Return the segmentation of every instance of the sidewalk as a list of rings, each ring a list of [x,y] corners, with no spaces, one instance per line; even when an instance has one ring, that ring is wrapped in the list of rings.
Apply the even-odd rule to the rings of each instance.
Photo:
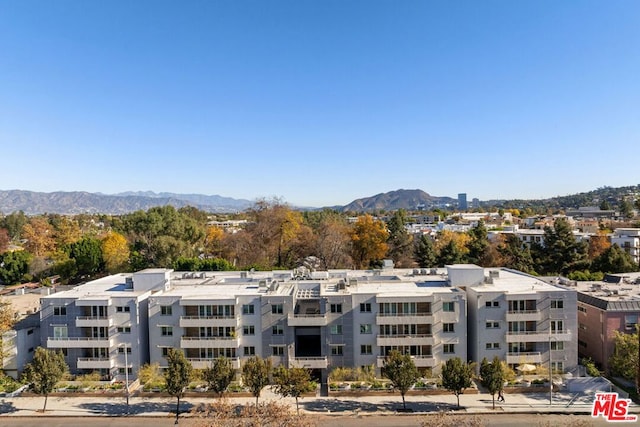
[[[492,409],[492,397],[488,394],[460,395],[460,413],[519,413],[552,414],[590,414],[594,398],[592,394],[572,394],[559,392],[553,394],[553,403],[549,404],[549,393],[505,394],[506,403],[496,403],[496,410]],[[311,397],[300,399],[300,411],[311,414],[379,415],[393,414],[402,409],[402,399],[398,392],[387,396],[373,396],[346,398]],[[118,416],[127,414],[126,398],[122,397],[48,397],[46,416]],[[130,397],[129,414],[146,417],[166,417],[171,413],[175,414],[176,398],[164,398]],[[452,410],[457,411],[456,398],[453,394],[423,396],[406,396],[407,408],[414,413],[423,413]],[[12,398],[0,398],[0,416],[41,416],[41,410],[44,404],[44,397],[14,397]],[[212,398],[186,398],[181,401],[181,413],[189,412],[195,408],[212,403]],[[261,402],[272,400],[289,403],[295,410],[295,400],[290,398],[283,399],[265,388],[260,398]],[[229,399],[234,403],[241,405],[255,403],[255,399],[247,396]],[[629,410],[633,413],[640,413],[640,406],[633,404]]]

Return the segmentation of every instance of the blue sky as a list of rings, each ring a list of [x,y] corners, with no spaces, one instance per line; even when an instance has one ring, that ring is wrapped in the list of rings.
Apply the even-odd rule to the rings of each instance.
[[[346,1],[241,1],[64,1],[0,0],[0,190],[119,192],[145,190],[211,194],[250,199],[277,196],[294,205],[326,206],[397,189],[419,189],[441,197],[466,192],[469,198],[539,198],[640,183],[640,1]]]

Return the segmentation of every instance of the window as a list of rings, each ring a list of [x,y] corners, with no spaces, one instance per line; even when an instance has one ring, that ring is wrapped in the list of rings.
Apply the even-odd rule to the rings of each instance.
[[[486,343],[486,349],[489,350],[496,349],[500,349],[500,343],[498,342],[495,342],[491,343]]]
[[[499,308],[499,301],[486,301],[485,305],[487,308],[491,308],[491,307],[495,308]]]
[[[246,346],[248,347],[244,347],[244,356],[254,356],[255,354],[255,347],[253,346]]]
[[[443,352],[446,354],[451,354],[455,353],[455,345],[453,344],[444,344],[443,347]]]
[[[271,309],[272,307],[272,314],[283,314],[283,304],[272,304]]]
[[[161,335],[164,336],[173,336],[173,333],[172,326],[161,326]]]
[[[370,324],[361,324],[360,327],[360,334],[371,334],[372,332],[372,325]]]
[[[499,322],[497,321],[490,321],[486,322],[486,328],[489,329],[496,329],[500,327]]]
[[[551,341],[551,350],[557,351],[561,351],[564,350],[564,342],[560,341]]]
[[[493,306],[494,308],[498,308],[500,306],[499,301],[493,301],[492,307]]]
[[[164,316],[171,316],[172,314],[172,306],[168,305],[161,305],[160,308],[160,314]]]
[[[28,353],[30,353],[34,352],[34,348],[32,347],[31,346],[28,350]]]
[[[638,315],[625,315],[625,329],[635,329],[635,326],[638,322]]]
[[[255,329],[254,325],[244,325],[242,330],[244,336],[250,336],[255,335]]]
[[[168,353],[169,347],[162,347],[161,349],[162,357],[167,357],[168,355]]]
[[[343,346],[331,346],[331,355],[334,356],[343,356]]]
[[[68,330],[67,326],[54,326],[53,328],[54,338],[67,338],[68,336]]]
[[[117,332],[120,333],[127,334],[131,333],[131,327],[117,327]]]
[[[120,313],[121,312],[130,312],[130,307],[128,306],[116,306],[116,312]]]
[[[131,347],[118,347],[118,353],[123,354],[124,354],[126,348],[126,350],[127,354],[131,354],[132,350],[132,348]]]
[[[563,327],[563,321],[561,320],[552,320],[551,323],[551,333],[562,333],[564,328]]]
[[[360,353],[363,355],[371,355],[372,353],[372,345],[361,345]]]
[[[490,307],[492,306],[492,302],[490,301],[486,301],[485,303],[485,307],[489,308]]]
[[[551,368],[552,372],[557,373],[563,373],[564,371],[564,367],[563,362],[551,362]]]
[[[454,331],[454,323],[443,323],[443,332],[446,333],[453,333]]]
[[[330,304],[330,312],[333,313],[342,313],[342,304]]]
[[[66,306],[54,306],[53,311],[54,316],[65,316],[66,314]]]
[[[273,325],[272,328],[272,335],[284,335],[284,327],[281,325]]]
[[[372,309],[371,303],[360,303],[360,312],[365,313],[369,313],[373,310]]]
[[[252,304],[244,304],[242,307],[242,314],[245,315],[251,315],[255,314],[254,309],[254,305]]]
[[[276,346],[272,347],[272,355],[275,356],[283,356],[284,354],[285,347],[283,346]]]
[[[339,325],[332,325],[330,331],[332,335],[342,335],[342,324],[337,324]]]
[[[118,372],[120,375],[124,375],[125,373],[125,368],[118,368]],[[132,367],[128,367],[130,368],[127,368],[127,374],[131,375],[132,373]]]
[[[443,302],[443,311],[446,312],[453,312],[455,311],[455,307],[454,302]]]
[[[563,309],[564,307],[564,301],[562,300],[557,300],[553,299],[555,300],[551,300],[551,309]]]
[[[587,310],[586,308],[582,306],[578,306],[577,309],[579,311],[585,314],[586,316]]]
[[[34,329],[29,329],[27,333],[27,335],[32,335],[34,333]]]

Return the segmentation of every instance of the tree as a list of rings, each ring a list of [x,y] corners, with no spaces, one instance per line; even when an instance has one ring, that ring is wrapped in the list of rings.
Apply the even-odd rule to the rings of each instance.
[[[16,313],[12,306],[11,302],[0,298],[0,367],[4,367],[4,361],[5,353],[3,341],[3,334],[8,331],[11,330],[16,320]]]
[[[602,254],[606,249],[608,249],[611,245],[609,238],[604,230],[600,230],[597,234],[589,237],[588,250],[588,259],[592,261]]]
[[[638,270],[638,264],[636,264],[630,254],[620,248],[617,244],[614,244],[605,250],[596,258],[592,261],[592,271],[598,271],[604,273],[620,273],[633,272]]]
[[[28,223],[23,226],[22,233],[22,238],[27,240],[24,247],[31,253],[36,256],[45,256],[52,252],[55,248],[54,230],[45,217],[33,217]]]
[[[313,228],[316,237],[314,250],[315,254],[320,260],[324,269],[343,268],[350,265],[351,259],[349,254],[350,240],[349,227],[344,217],[335,213],[326,213],[317,226]]]
[[[243,384],[249,388],[252,394],[256,399],[256,405],[257,407],[261,391],[265,386],[269,384],[269,377],[271,370],[271,363],[269,359],[263,359],[257,356],[253,356],[246,361],[242,368],[242,376]]]
[[[485,267],[487,266],[487,253],[489,245],[488,233],[483,221],[481,219],[476,226],[470,229],[468,233],[470,237],[467,247],[469,251],[467,256],[468,262]]]
[[[57,216],[51,219],[54,230],[54,234],[57,246],[59,247],[71,245],[81,239],[82,232],[77,221],[71,218],[64,216]]]
[[[102,270],[102,262],[103,258],[101,241],[93,237],[84,237],[70,246],[70,258],[75,260],[79,275],[92,275]]]
[[[204,369],[203,377],[207,384],[210,390],[212,390],[221,396],[227,389],[235,377],[236,372],[235,371],[230,360],[224,357],[218,357],[212,361],[211,366]]]
[[[601,202],[599,207],[601,211],[602,210],[611,210],[611,206],[609,202],[606,199]]]
[[[352,229],[350,234],[352,245],[352,257],[356,268],[360,269],[369,267],[375,261],[381,260],[386,254],[388,247],[386,242],[389,234],[383,222],[378,220],[367,214],[363,216],[358,217]]]
[[[634,213],[633,212],[633,206],[631,202],[630,202],[625,198],[623,198],[620,202],[619,207],[620,213],[624,218],[629,219],[633,218]]]
[[[206,228],[206,233],[204,243],[205,255],[215,257],[221,257],[223,252],[223,248],[225,233],[223,229],[217,226],[210,226]]]
[[[438,266],[443,267],[449,265],[458,264],[464,262],[464,258],[463,254],[459,248],[456,244],[454,240],[449,240],[447,244],[441,248],[438,254]]]
[[[388,246],[388,254],[398,268],[405,268],[413,266],[412,249],[413,251],[413,237],[409,234],[405,225],[407,221],[406,213],[403,209],[399,209],[389,220],[387,224],[389,235],[387,242]]]
[[[106,237],[102,241],[102,255],[106,270],[111,274],[118,272],[127,271],[127,264],[129,259],[130,253],[128,242],[122,234],[113,231],[108,233]]]
[[[446,361],[446,363],[442,365],[442,383],[443,387],[452,392],[457,398],[457,405],[460,409],[459,395],[464,393],[464,389],[471,387],[473,375],[473,367],[469,364],[464,363],[459,357],[455,357]]]
[[[544,246],[536,245],[532,245],[532,252],[536,252],[534,258],[540,271],[537,272],[544,274],[559,274],[566,275],[575,270],[580,270],[588,268],[587,251],[587,247],[586,243],[577,241],[568,220],[564,218],[559,218],[554,221],[554,227],[544,226]]]
[[[10,285],[22,282],[29,270],[30,262],[32,258],[31,254],[25,251],[14,251],[10,252],[6,252],[0,255],[0,283],[6,285]]]
[[[413,360],[409,354],[403,354],[396,350],[392,350],[384,360],[382,370],[382,375],[389,379],[394,389],[399,391],[401,395],[403,404],[403,409],[406,410],[406,406],[405,397],[406,393],[417,380],[419,376],[418,371]]]
[[[291,397],[295,398],[296,406],[296,411],[299,415],[299,409],[298,400],[304,393],[313,391],[315,386],[311,379],[310,373],[307,369],[298,367],[286,368],[282,365],[279,365],[273,372],[273,388],[275,392],[283,397]]]
[[[492,396],[492,404],[494,410],[495,408],[495,394],[502,391],[505,379],[505,373],[503,369],[503,365],[499,358],[496,355],[491,363],[488,362],[486,358],[483,358],[480,369],[481,383],[489,392]]]
[[[180,399],[183,395],[185,389],[189,384],[191,380],[193,369],[191,364],[186,358],[180,349],[170,348],[169,347],[167,355],[168,366],[164,373],[167,393],[177,398],[176,417],[175,423],[178,423],[180,403]]]
[[[622,377],[628,380],[632,380],[636,379],[638,367],[638,331],[636,328],[636,332],[629,334],[618,331],[614,331],[614,350],[608,361],[609,369],[613,375]]]
[[[426,234],[422,234],[419,239],[414,252],[415,260],[418,263],[419,267],[426,268],[435,267],[437,262],[437,255],[435,251],[433,240],[430,236]]]
[[[518,236],[514,234],[507,234],[503,244],[498,247],[498,252],[502,255],[504,262],[504,267],[509,268],[528,273],[534,272],[534,264],[532,256],[528,246],[522,242]]]
[[[7,230],[3,228],[0,228],[0,254],[4,252],[8,249],[10,241],[10,239],[9,234]]]
[[[24,225],[28,223],[29,219],[24,213],[23,211],[17,211],[5,216],[0,224],[1,227],[7,230],[11,240],[16,240],[20,239],[21,235]]]
[[[41,394],[45,396],[43,411],[45,413],[47,404],[48,394],[54,390],[56,385],[63,377],[68,370],[68,367],[65,361],[63,353],[38,347],[35,352],[32,362],[26,365],[24,373],[26,379],[31,385],[31,389],[37,394]]]

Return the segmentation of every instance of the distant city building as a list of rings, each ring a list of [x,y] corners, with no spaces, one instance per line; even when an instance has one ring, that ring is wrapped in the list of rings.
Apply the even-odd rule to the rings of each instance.
[[[473,198],[472,201],[472,208],[476,209],[480,207],[480,200],[477,198]]]
[[[467,198],[467,194],[465,193],[459,193],[458,196],[458,207],[460,210],[464,210],[468,209]]]
[[[616,228],[611,239],[611,243],[616,244],[630,255],[635,263],[640,263],[640,228]]]

